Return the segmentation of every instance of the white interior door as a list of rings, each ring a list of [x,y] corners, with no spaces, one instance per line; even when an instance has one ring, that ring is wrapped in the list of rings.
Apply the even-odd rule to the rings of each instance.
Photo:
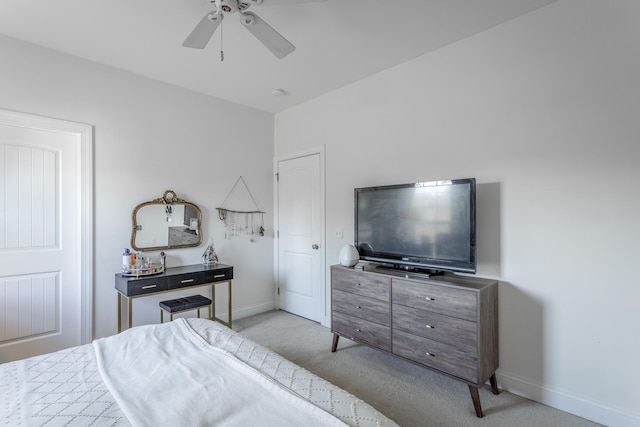
[[[278,232],[277,271],[279,294],[279,307],[283,310],[320,322],[324,320],[325,305],[324,232],[324,192],[321,153],[314,153],[276,161],[277,181],[277,228]]]
[[[84,274],[90,267],[91,256],[83,256],[83,245],[89,240],[84,237],[86,221],[84,205],[83,164],[88,127],[81,125],[74,131],[64,122],[0,111],[0,363],[82,344],[90,339],[90,308],[85,305],[90,296],[91,283]]]

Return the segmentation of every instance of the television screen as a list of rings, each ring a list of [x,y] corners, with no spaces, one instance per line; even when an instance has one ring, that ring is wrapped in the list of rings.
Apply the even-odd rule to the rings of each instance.
[[[426,182],[378,187],[359,188],[355,190],[355,244],[362,259],[392,264],[400,266],[476,273],[475,246],[475,178],[455,180]]]

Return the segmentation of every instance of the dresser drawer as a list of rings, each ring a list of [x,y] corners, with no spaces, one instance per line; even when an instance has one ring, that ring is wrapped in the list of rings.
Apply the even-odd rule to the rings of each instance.
[[[204,283],[223,281],[227,281],[233,279],[233,270],[232,266],[227,268],[217,268],[213,270],[206,270],[202,272]]]
[[[196,273],[191,273],[168,277],[169,289],[175,289],[207,283],[204,279],[203,273],[198,272]]]
[[[192,286],[230,280],[233,278],[233,271],[232,267],[227,269],[220,269],[187,273],[168,277],[169,285],[169,289],[176,289],[184,287]]]
[[[124,295],[129,297],[164,291],[168,289],[168,282],[164,276],[157,277],[145,278],[140,279],[124,278],[117,283],[117,289]]]
[[[426,310],[471,321],[477,321],[477,295],[475,291],[421,282],[416,282],[394,278],[392,284],[392,303],[402,305],[418,309]]]
[[[467,353],[453,346],[420,337],[395,330],[393,336],[393,353],[419,363],[433,368],[470,382],[478,384],[477,359],[476,354]]]
[[[392,320],[394,331],[398,330],[422,337],[448,344],[472,353],[477,351],[478,327],[477,323],[432,312],[394,304],[392,310]]]
[[[384,301],[390,301],[390,296],[391,278],[379,275],[371,275],[358,271],[337,267],[331,269],[331,277],[332,289],[336,289],[355,294]]]
[[[365,320],[339,312],[332,311],[332,332],[355,341],[365,343],[389,352],[391,351],[391,335],[389,327]]]
[[[344,313],[356,317],[369,320],[386,326],[390,326],[390,309],[389,302],[362,296],[334,289],[332,292],[332,310]]]

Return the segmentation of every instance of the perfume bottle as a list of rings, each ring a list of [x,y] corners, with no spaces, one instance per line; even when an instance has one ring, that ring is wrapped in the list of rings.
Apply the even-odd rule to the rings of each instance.
[[[125,248],[123,255],[122,269],[123,273],[129,273],[131,268],[131,253],[129,249]]]

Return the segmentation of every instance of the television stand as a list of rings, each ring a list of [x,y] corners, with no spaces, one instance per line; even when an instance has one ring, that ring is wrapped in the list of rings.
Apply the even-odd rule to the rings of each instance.
[[[379,264],[381,265],[376,265],[376,269],[386,270],[388,272],[394,272],[401,273],[406,276],[418,277],[427,278],[434,276],[439,276],[444,275],[444,271],[417,267],[413,267],[395,264],[393,265],[383,264]]]

